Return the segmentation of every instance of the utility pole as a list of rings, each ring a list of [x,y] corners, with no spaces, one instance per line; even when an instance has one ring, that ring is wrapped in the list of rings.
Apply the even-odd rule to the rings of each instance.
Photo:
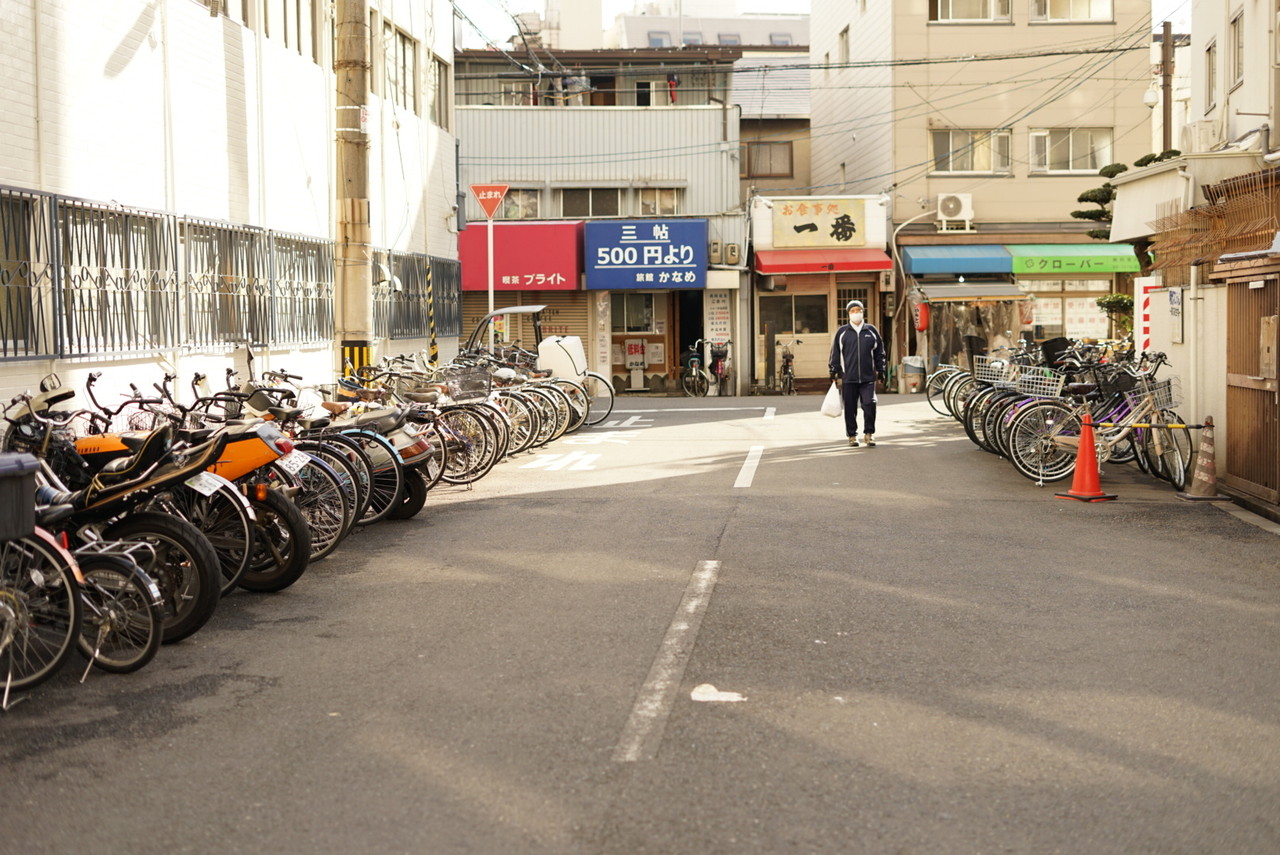
[[[338,243],[335,260],[339,307],[338,332],[343,354],[357,368],[370,362],[373,336],[373,289],[369,183],[369,146],[367,94],[369,90],[370,54],[369,14],[367,0],[338,0],[335,66],[336,88],[336,134]]]
[[[1162,153],[1172,149],[1172,77],[1174,56],[1172,30],[1171,22],[1167,20],[1162,23],[1161,67],[1162,87]]]

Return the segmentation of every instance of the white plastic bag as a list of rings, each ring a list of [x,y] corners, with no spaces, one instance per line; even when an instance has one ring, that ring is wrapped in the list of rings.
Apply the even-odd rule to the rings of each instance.
[[[842,395],[835,381],[833,381],[828,391],[824,397],[820,410],[822,414],[833,418],[841,416],[844,410]]]

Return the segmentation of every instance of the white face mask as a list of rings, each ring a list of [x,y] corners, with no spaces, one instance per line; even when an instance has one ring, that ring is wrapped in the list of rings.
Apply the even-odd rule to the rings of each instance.
[[[850,323],[855,325],[861,323],[863,319],[863,314],[860,312],[851,312],[849,315]]]

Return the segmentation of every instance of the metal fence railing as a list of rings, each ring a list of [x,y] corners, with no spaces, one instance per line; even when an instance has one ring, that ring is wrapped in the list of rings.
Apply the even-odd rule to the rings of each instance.
[[[335,337],[335,252],[332,240],[210,220],[131,208],[0,186],[0,361],[152,352],[180,346],[213,347],[248,341],[261,345],[327,343]],[[459,335],[461,318],[459,264],[456,260],[382,250],[374,251],[396,278],[374,284],[375,321],[379,336],[393,338]]]

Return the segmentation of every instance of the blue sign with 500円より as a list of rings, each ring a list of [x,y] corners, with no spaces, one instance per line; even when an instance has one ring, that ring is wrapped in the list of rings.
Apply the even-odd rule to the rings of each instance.
[[[704,219],[681,220],[632,220],[587,222],[585,226],[585,260],[586,288],[590,290],[643,289],[701,289],[706,287],[708,221]]]

